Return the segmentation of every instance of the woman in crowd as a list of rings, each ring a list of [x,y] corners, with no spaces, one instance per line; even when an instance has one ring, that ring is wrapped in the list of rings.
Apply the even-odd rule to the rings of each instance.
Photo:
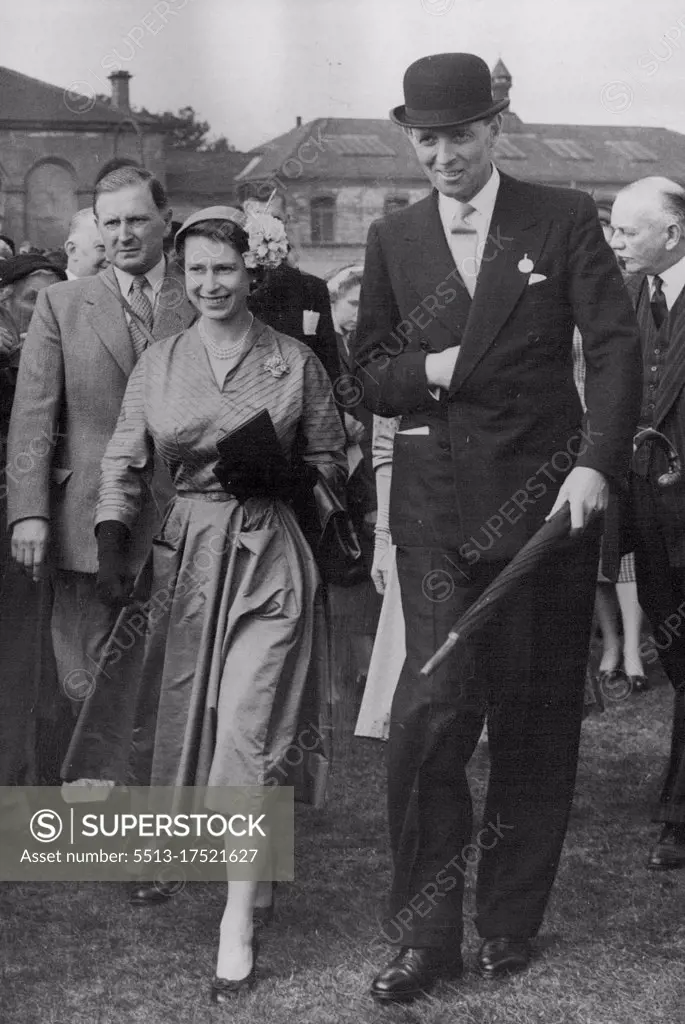
[[[245,231],[242,211],[213,206],[190,216],[175,237],[178,257],[185,267],[187,294],[201,316],[189,330],[148,348],[131,374],[117,429],[106,451],[96,521],[99,552],[99,585],[110,600],[123,602],[128,598],[122,555],[136,519],[142,489],[151,475],[155,451],[164,459],[177,489],[152,550],[152,590],[170,593],[162,612],[148,622],[140,692],[158,693],[150,783],[159,786],[270,784],[288,775],[281,770],[299,729],[304,706],[312,710],[316,672],[326,663],[319,578],[313,556],[290,506],[282,499],[273,479],[260,478],[260,464],[246,472],[216,440],[237,431],[264,409],[269,413],[285,464],[297,456],[336,485],[345,480],[344,437],[329,381],[320,362],[305,345],[256,321],[246,304],[266,238],[263,231],[258,248]],[[255,983],[254,913],[260,882],[230,882],[221,926],[213,1001],[222,1002]]]
[[[329,276],[327,282],[342,374],[336,388],[336,397],[343,416],[347,442],[348,480],[346,489],[347,507],[362,550],[365,574],[353,587],[329,587],[331,618],[335,646],[336,696],[345,710],[357,705],[368,671],[381,604],[370,577],[373,552],[376,497],[371,455],[372,415],[360,403],[360,395],[350,358],[350,342],[356,328],[363,264],[353,264],[339,269]]]
[[[365,688],[354,735],[386,740],[388,736],[391,704],[405,657],[405,634],[400,592],[395,560],[395,551],[389,529],[389,511],[394,437],[399,427],[401,417],[385,418],[374,416],[372,432],[372,464],[375,474],[377,501],[377,514],[375,526],[375,539],[371,577],[377,592],[384,595]]]

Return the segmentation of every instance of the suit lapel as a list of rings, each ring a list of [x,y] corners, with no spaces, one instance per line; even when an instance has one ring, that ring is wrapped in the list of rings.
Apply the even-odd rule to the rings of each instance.
[[[527,196],[522,196],[517,181],[502,174],[488,235],[484,248],[476,288],[461,345],[461,350],[450,389],[450,394],[457,390],[489,349],[528,284],[528,274],[518,269],[519,262],[526,256],[535,266],[539,258],[550,225],[538,220]]]
[[[659,426],[681,394],[685,385],[685,289],[682,290],[661,329],[668,332],[668,347],[660,385],[655,406],[654,419],[655,427]],[[648,309],[651,318],[651,311],[648,304]]]
[[[197,311],[187,299],[183,274],[172,261],[167,265],[167,269],[159,295],[152,332],[154,338],[158,340],[177,334],[186,329],[198,316]]]
[[[93,278],[91,289],[85,300],[88,307],[87,316],[96,335],[126,376],[130,375],[135,362],[133,348],[123,309],[117,298],[119,287],[112,266]]]
[[[436,288],[444,283],[463,292],[463,301],[470,303],[468,292],[457,270],[453,256],[447,242],[438,210],[438,194],[436,191],[410,208],[413,215],[405,229],[403,245],[408,257],[402,268],[421,299],[436,295]],[[447,302],[439,302],[433,314],[452,334],[455,330],[455,309]]]
[[[643,354],[653,348],[656,340],[657,333],[651,309],[647,277],[643,275],[637,288],[635,300],[636,313],[640,330],[641,345]]]

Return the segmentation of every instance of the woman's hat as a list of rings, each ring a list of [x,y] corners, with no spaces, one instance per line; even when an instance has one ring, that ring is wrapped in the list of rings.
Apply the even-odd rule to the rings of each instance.
[[[491,75],[486,63],[476,55],[465,53],[445,53],[428,56],[415,61],[406,71],[403,84],[405,104],[394,108],[390,113],[390,118],[396,123],[404,127],[446,128],[464,125],[493,116],[506,108],[510,104],[508,99],[493,101]]]
[[[186,233],[196,224],[207,221],[224,221],[234,223],[245,231],[247,218],[245,214],[239,209],[227,206],[218,205],[199,210],[189,216],[183,223],[174,236],[174,243],[176,247]]]
[[[43,254],[21,254],[16,256],[0,261],[0,287],[15,283],[38,271],[48,271],[53,273],[62,281],[68,280],[66,273]]]

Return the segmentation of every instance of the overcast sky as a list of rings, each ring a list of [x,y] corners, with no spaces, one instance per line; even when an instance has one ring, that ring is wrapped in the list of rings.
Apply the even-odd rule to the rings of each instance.
[[[298,114],[307,119],[326,116],[386,117],[390,107],[402,102],[402,76],[409,62],[428,53],[463,50],[478,53],[492,66],[500,55],[513,75],[512,108],[525,121],[666,126],[685,133],[685,0],[201,0],[24,0],[11,4],[3,0],[0,64],[52,83],[81,91],[109,92],[108,74],[118,66],[132,73],[131,102],[157,112],[191,104],[216,134],[224,134],[240,149],[247,149],[292,127]]]

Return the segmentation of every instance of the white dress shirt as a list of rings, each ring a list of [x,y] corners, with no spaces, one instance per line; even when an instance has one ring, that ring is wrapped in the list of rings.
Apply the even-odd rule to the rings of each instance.
[[[452,226],[458,220],[462,220],[464,208],[466,204],[440,193],[438,197],[438,211],[447,242],[457,267],[471,296],[475,289],[500,183],[500,175],[495,165],[491,163],[491,174],[484,186],[467,204],[474,209],[468,218],[468,225],[476,231],[477,241],[470,256],[475,262],[475,274],[471,275],[463,272],[467,263],[464,259],[463,236],[455,235],[452,231]],[[428,391],[434,399],[439,400],[441,388],[429,386]]]
[[[475,209],[468,219],[468,223],[477,233],[477,243],[475,255],[477,273],[479,271],[489,230],[500,183],[500,176],[495,164],[491,165],[492,173],[484,186],[467,204]],[[455,263],[459,266],[461,254],[451,229],[456,219],[461,219],[463,209],[466,204],[440,193],[438,199],[438,209],[448,245],[455,259]]]
[[[166,262],[163,255],[159,262],[144,275],[146,282],[143,287],[143,291],[151,302],[154,317],[166,270]],[[135,276],[114,266],[114,271],[123,297],[128,301]],[[127,324],[131,316],[125,311]]]
[[[668,310],[670,311],[678,298],[685,285],[685,257],[657,276],[661,278],[662,284],[662,289],[666,302]],[[650,293],[650,300],[654,295],[654,275],[648,275],[648,281]]]

